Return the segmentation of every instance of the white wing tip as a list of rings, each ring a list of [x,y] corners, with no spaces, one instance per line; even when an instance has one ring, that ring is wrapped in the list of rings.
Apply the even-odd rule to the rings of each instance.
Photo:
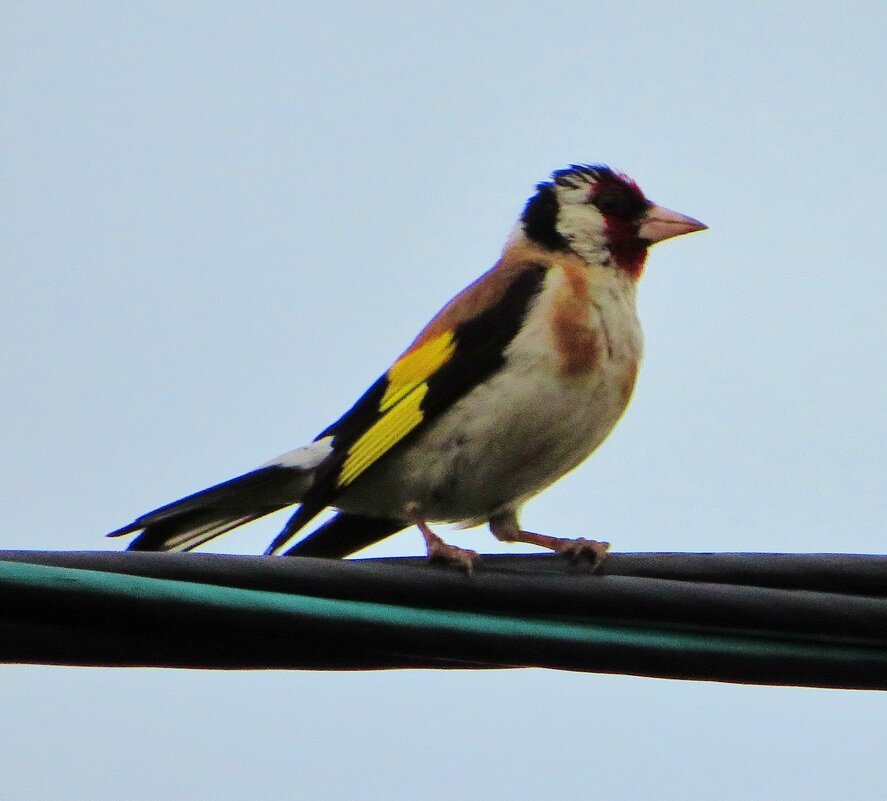
[[[328,436],[309,444],[287,452],[265,463],[261,467],[283,467],[298,470],[312,470],[322,463],[333,451],[332,444],[333,436]]]

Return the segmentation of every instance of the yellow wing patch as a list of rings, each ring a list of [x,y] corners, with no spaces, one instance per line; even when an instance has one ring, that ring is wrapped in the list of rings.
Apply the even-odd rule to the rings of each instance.
[[[428,391],[427,379],[449,360],[455,351],[455,342],[452,332],[445,332],[403,355],[389,370],[387,376],[387,386],[379,405],[382,416],[355,441],[349,449],[337,480],[339,488],[348,485],[386,453],[421,423],[424,417],[421,407],[421,403]]]
[[[428,390],[428,385],[424,383],[415,388],[363,434],[349,449],[337,481],[340,487],[350,484],[362,473],[422,422],[423,416],[420,405]]]
[[[451,358],[455,350],[455,344],[452,332],[447,331],[405,354],[390,369],[387,375],[388,385],[379,406],[381,412],[394,406],[420,384],[426,380]]]

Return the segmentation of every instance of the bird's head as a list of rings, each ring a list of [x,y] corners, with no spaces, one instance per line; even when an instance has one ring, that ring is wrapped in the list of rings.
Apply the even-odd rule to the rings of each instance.
[[[536,194],[528,201],[521,217],[522,233],[535,243],[552,250],[572,250],[588,262],[602,264],[625,270],[635,279],[640,278],[649,245],[666,239],[706,228],[704,224],[690,217],[669,210],[650,202],[632,179],[603,165],[573,165],[552,174],[550,181],[538,184]]]

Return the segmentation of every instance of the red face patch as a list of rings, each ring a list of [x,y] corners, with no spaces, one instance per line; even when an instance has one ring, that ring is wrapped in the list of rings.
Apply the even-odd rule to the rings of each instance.
[[[590,189],[588,202],[596,207],[604,217],[605,229],[609,249],[618,266],[628,272],[636,280],[642,272],[647,253],[647,244],[638,238],[638,231],[641,219],[651,205],[635,182],[623,175],[610,173],[602,176]]]

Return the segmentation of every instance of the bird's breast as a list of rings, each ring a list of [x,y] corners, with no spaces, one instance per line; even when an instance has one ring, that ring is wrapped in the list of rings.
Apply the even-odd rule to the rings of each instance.
[[[551,270],[536,313],[539,326],[548,328],[548,339],[552,342],[560,371],[566,377],[595,374],[610,367],[636,369],[642,350],[642,337],[635,307],[635,284],[620,271],[600,267],[592,268],[578,260],[565,260]]]
[[[610,432],[629,403],[642,351],[642,338],[634,307],[634,287],[621,281],[620,273],[579,275],[553,267],[527,315],[523,326],[506,350],[504,366],[448,409],[406,448],[396,454],[348,498],[348,506],[379,502],[380,495],[391,503],[390,515],[407,506],[419,506],[429,520],[482,521],[498,510],[521,504],[585,460]]]

